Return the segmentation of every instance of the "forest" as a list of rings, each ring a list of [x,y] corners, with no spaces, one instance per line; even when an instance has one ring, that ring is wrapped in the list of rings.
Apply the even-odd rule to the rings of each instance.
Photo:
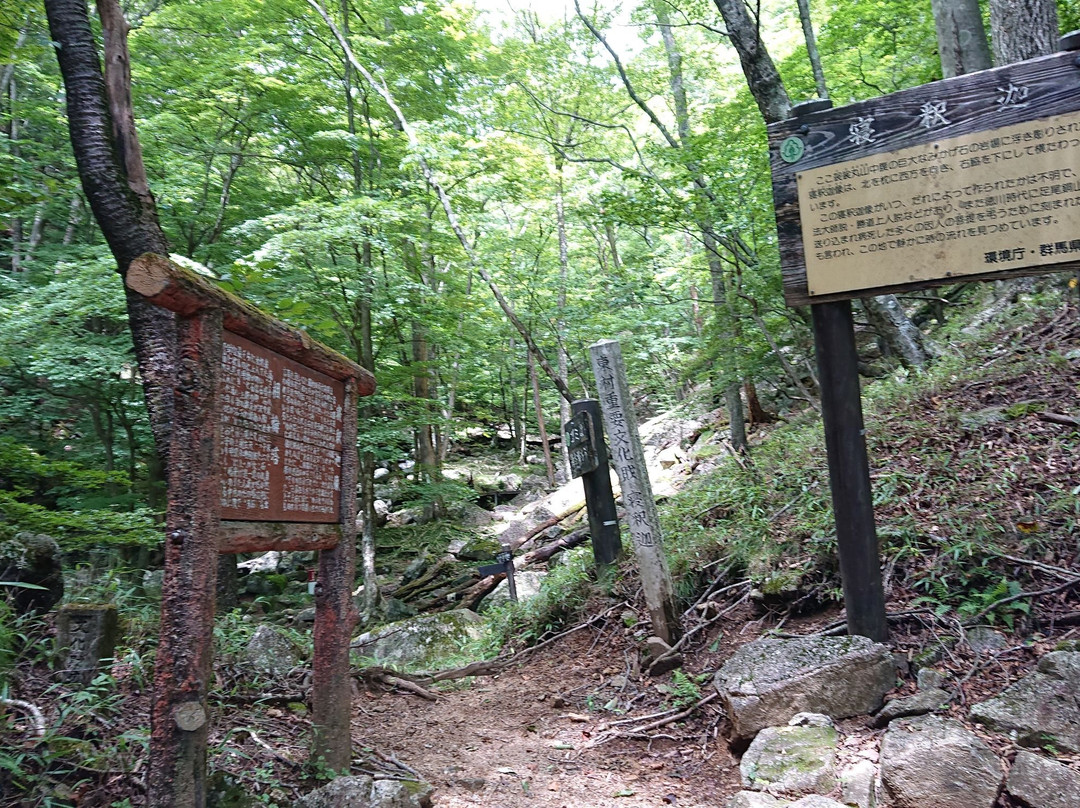
[[[601,339],[619,340],[640,422],[679,412],[675,452],[688,471],[662,512],[679,599],[703,647],[657,698],[676,713],[695,705],[705,734],[714,729],[703,676],[734,641],[714,632],[722,615],[773,621],[757,633],[809,618],[828,631],[841,601],[820,432],[820,385],[809,306],[785,305],[766,129],[812,98],[843,105],[1058,51],[1060,35],[1080,29],[1080,5],[1066,0],[624,0],[96,0],[0,0],[0,596],[0,748],[0,805],[145,805],[141,783],[157,609],[152,581],[161,571],[171,364],[161,353],[162,323],[123,286],[135,257],[154,251],[312,336],[374,374],[378,389],[358,403],[358,611],[364,631],[476,595],[475,563],[491,562],[496,550],[441,560],[448,541],[492,539],[468,520],[533,486],[547,496],[570,481],[569,456],[559,436],[573,400],[597,396],[588,347]],[[1025,649],[1054,650],[1033,640],[1040,592],[1073,617],[1078,508],[1076,271],[1030,279],[958,284],[854,301],[873,470],[887,580],[903,581],[907,607],[965,626],[970,618],[1028,631]],[[304,747],[303,675],[294,670],[246,692],[240,651],[261,618],[279,620],[298,647],[311,648],[310,628],[297,630],[309,558],[280,563],[256,585],[251,556],[225,556],[219,566],[216,682],[224,703],[274,711],[279,733]],[[561,587],[535,603],[494,610],[486,640],[408,674],[379,665],[356,677],[360,691],[433,691],[432,669],[511,655],[605,616],[638,644],[625,610],[641,608],[632,559],[607,581],[581,556],[548,574]],[[291,804],[327,776],[266,745],[274,739],[221,719],[210,768],[256,801],[242,804]],[[82,691],[50,681],[56,603],[115,602],[124,630],[114,666]],[[537,566],[587,539],[564,504],[527,528]],[[982,424],[955,412],[1001,406],[1001,421],[1030,418],[1036,437],[969,442]],[[369,758],[385,777],[415,774],[402,750]],[[45,538],[64,568],[34,578],[36,537]],[[484,803],[457,794],[434,805],[519,805],[489,791]],[[706,765],[715,806],[738,789]],[[613,785],[605,796],[529,804],[612,805]],[[984,496],[1001,502],[978,516],[962,509]],[[999,374],[983,395],[979,373],[1000,359]],[[1038,805],[1001,792],[998,806]],[[81,702],[101,719],[80,725]],[[619,754],[637,755],[629,732]],[[589,645],[559,651],[575,660]]]

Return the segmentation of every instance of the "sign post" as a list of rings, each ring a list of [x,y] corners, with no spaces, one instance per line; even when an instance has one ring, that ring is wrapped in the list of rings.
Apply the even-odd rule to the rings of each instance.
[[[836,109],[826,100],[797,105],[790,119],[769,126],[773,184],[786,304],[811,305],[848,630],[881,641],[888,637],[862,415],[850,299],[927,288],[965,280],[991,280],[1080,268],[1080,62],[1072,52],[1053,55],[953,78]],[[1073,34],[1062,40],[1063,47],[1080,48],[1080,39]]]
[[[620,482],[623,503],[635,549],[635,554],[654,634],[671,646],[681,637],[681,628],[675,607],[671,578],[663,552],[659,518],[647,471],[619,343],[613,340],[602,340],[590,346],[591,362],[596,381],[607,432],[611,440],[612,457]]]
[[[609,567],[623,554],[614,496],[611,484],[608,452],[602,427],[600,402],[594,399],[581,399],[571,403],[573,418],[564,425],[564,439],[568,448],[573,476],[582,478],[595,563],[598,569]]]
[[[357,397],[374,392],[374,377],[355,363],[165,258],[148,254],[133,261],[127,277],[128,287],[151,302],[177,313],[177,382],[167,463],[169,492],[160,638],[156,658],[147,787],[150,808],[194,808],[205,803],[208,712],[206,703],[210,680],[217,559],[218,554],[265,550],[320,550],[315,596],[312,759],[339,771],[351,762],[349,644],[355,617],[350,598],[355,562]]]

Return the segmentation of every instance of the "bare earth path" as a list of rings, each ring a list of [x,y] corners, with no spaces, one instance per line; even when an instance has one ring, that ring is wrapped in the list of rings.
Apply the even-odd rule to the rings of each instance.
[[[435,787],[434,805],[438,808],[541,806],[580,808],[679,806],[683,808],[715,808],[737,789],[738,767],[721,736],[713,737],[721,714],[712,704],[704,707],[684,725],[675,724],[653,731],[663,736],[651,741],[619,738],[594,746],[603,725],[622,716],[601,708],[613,698],[636,699],[634,714],[649,712],[659,696],[655,682],[625,677],[623,638],[604,639],[586,630],[570,636],[497,676],[474,679],[471,685],[442,693],[435,704],[407,694],[363,692],[354,702],[353,734],[355,743],[393,755],[416,770]]]

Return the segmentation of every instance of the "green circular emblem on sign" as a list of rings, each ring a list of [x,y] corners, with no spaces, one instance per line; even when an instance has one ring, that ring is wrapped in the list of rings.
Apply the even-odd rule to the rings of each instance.
[[[802,140],[796,136],[790,136],[781,143],[780,150],[781,158],[788,163],[793,163],[799,160],[803,155],[805,150],[805,146]]]

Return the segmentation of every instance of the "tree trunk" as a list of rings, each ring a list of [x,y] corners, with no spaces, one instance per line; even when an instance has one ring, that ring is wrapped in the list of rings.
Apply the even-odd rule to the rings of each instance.
[[[563,173],[564,165],[561,158],[557,158],[557,180],[558,184],[555,202],[556,209],[560,272],[558,296],[558,316],[556,324],[558,342],[557,355],[559,376],[568,384],[568,358],[565,346],[566,336],[565,308],[567,300],[566,296],[569,267],[569,253],[564,201],[564,178]],[[571,473],[569,451],[566,441],[560,441],[560,453],[563,470],[567,480],[571,480]],[[560,426],[570,420],[570,402],[564,397],[560,397]]]
[[[819,98],[828,98],[828,91],[814,32],[809,5],[809,0],[797,0],[800,19],[807,49],[808,58],[811,65]]]
[[[1058,14],[1055,0],[989,0],[994,60],[998,66],[1054,53],[1058,44]]]
[[[148,252],[168,255],[168,243],[160,227],[152,198],[140,197],[129,182],[127,167],[139,152],[133,145],[135,130],[114,129],[107,90],[84,0],[45,0],[51,37],[59,46],[55,50],[64,82],[69,131],[82,186],[90,207],[117,262],[118,271],[124,276],[135,257]],[[170,311],[147,303],[140,295],[127,290],[127,309],[154,437],[160,453],[166,453],[172,420],[172,381],[175,374],[175,319]],[[109,46],[126,50],[126,38],[112,33]],[[130,91],[117,82],[108,83],[112,91],[125,94],[130,106]],[[106,6],[116,6],[116,0],[102,0]],[[115,65],[124,60],[110,60],[107,65]],[[107,12],[102,21],[116,16]]]
[[[991,56],[978,0],[931,0],[943,78],[949,78],[991,67]]]
[[[870,320],[885,342],[890,352],[894,353],[905,367],[912,369],[923,369],[929,360],[929,355],[923,334],[909,319],[895,295],[863,298],[861,302]]]
[[[530,356],[528,366],[532,389],[535,414],[543,450],[549,485],[555,487],[555,474],[550,445],[548,440],[546,424],[543,412],[539,385],[535,368]]]
[[[713,0],[724,20],[730,41],[738,53],[744,74],[763,117],[768,124],[787,118],[791,106],[791,102],[780,75],[761,38],[759,23],[752,19],[743,0]]]

